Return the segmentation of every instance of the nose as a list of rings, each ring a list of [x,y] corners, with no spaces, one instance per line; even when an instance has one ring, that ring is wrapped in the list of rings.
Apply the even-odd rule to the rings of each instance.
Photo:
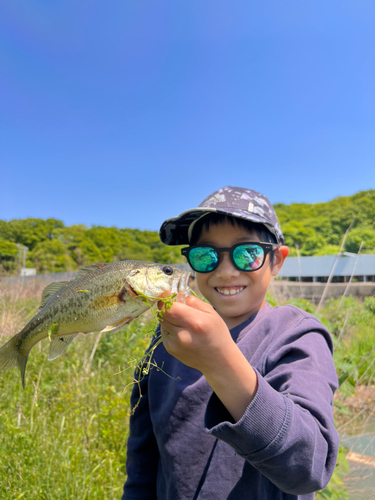
[[[228,252],[222,252],[221,251],[220,256],[219,264],[215,271],[216,276],[220,278],[225,279],[231,278],[239,275],[240,271],[234,266],[230,258],[230,256]]]

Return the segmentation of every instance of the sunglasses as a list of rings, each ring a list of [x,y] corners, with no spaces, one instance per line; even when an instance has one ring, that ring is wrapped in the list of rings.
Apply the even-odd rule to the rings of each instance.
[[[237,244],[229,248],[217,248],[213,246],[201,245],[197,245],[186,247],[181,250],[181,254],[185,256],[193,270],[200,273],[208,273],[213,271],[219,266],[219,256],[221,252],[229,252],[232,263],[240,271],[250,272],[259,270],[264,264],[267,254],[277,249],[278,245],[269,243],[257,242],[250,242]]]

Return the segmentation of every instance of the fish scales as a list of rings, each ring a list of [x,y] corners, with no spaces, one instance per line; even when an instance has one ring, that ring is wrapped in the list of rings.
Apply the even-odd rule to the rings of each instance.
[[[70,343],[78,333],[87,333],[95,331],[117,331],[144,312],[159,299],[175,294],[185,295],[189,274],[175,267],[139,261],[122,261],[110,264],[96,264],[81,270],[76,279],[66,283],[55,283],[48,286],[43,292],[41,309],[18,334],[0,348],[0,369],[7,369],[16,366],[20,368],[23,387],[25,382],[24,377],[28,354],[34,345],[47,336],[51,339],[49,359],[54,359],[63,353]],[[148,296],[149,304],[143,299]]]

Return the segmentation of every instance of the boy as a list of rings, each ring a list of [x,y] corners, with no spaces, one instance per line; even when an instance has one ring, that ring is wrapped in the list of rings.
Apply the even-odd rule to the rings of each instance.
[[[190,296],[185,304],[175,303],[170,311],[164,313],[161,323],[162,344],[155,349],[154,358],[160,370],[153,369],[142,381],[142,398],[130,422],[127,463],[128,478],[124,486],[123,500],[177,500],[314,499],[314,492],[327,485],[335,466],[338,447],[338,437],[333,424],[332,410],[333,394],[338,385],[332,358],[332,343],[328,331],[312,316],[293,306],[270,307],[264,298],[272,276],[276,276],[288,254],[274,210],[268,199],[256,192],[241,188],[224,187],[210,196],[199,206],[163,223],[160,232],[161,241],[170,245],[190,245],[182,251],[195,271],[198,288],[211,305]],[[132,405],[139,399],[136,385],[132,397]]]

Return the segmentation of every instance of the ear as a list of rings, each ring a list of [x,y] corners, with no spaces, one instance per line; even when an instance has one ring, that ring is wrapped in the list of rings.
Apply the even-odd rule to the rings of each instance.
[[[285,246],[280,246],[275,252],[275,257],[273,267],[271,273],[272,276],[276,276],[282,267],[285,260],[288,255],[290,250],[289,247]]]

